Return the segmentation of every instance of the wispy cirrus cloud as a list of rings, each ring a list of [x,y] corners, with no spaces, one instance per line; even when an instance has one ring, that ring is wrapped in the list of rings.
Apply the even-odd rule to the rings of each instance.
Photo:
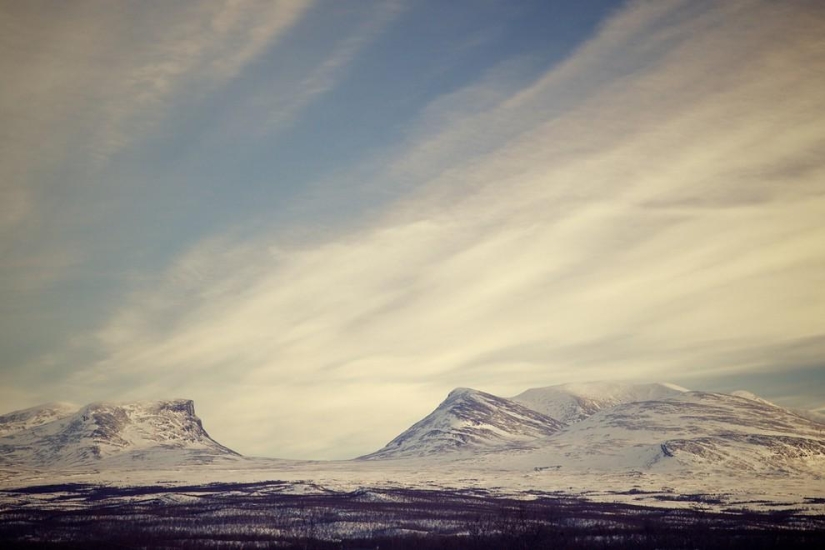
[[[309,239],[289,239],[275,232],[239,239],[219,235],[196,246],[174,264],[158,285],[140,291],[100,330],[92,344],[104,359],[70,379],[80,393],[92,382],[121,388],[123,397],[178,390],[195,398],[215,437],[245,453],[300,457],[345,457],[372,450],[429,409],[452,385],[470,385],[507,395],[532,385],[596,378],[701,379],[784,367],[776,354],[753,353],[755,349],[789,349],[805,338],[809,355],[822,355],[825,188],[825,164],[817,153],[825,142],[822,9],[806,3],[779,4],[746,0],[721,4],[688,2],[633,3],[606,22],[597,35],[565,61],[523,89],[493,77],[461,92],[434,104],[405,143],[385,158],[372,185],[408,183],[409,193],[353,230]],[[340,439],[366,433],[349,445]]]
[[[151,171],[159,155],[146,152],[164,148],[173,138],[192,139],[186,126],[202,108],[232,85],[247,70],[279,44],[313,6],[310,0],[265,1],[209,1],[194,3],[99,2],[82,0],[62,4],[39,1],[0,5],[0,68],[4,77],[0,93],[0,321],[0,348],[4,349],[1,376],[5,385],[25,387],[34,372],[63,370],[42,359],[62,355],[56,351],[66,344],[74,358],[76,334],[86,332],[106,310],[106,298],[116,294],[116,287],[147,275],[130,268],[128,257],[137,239],[128,237],[142,231],[147,219],[138,212],[135,197],[155,196],[155,204],[163,204],[160,179]],[[131,215],[136,231],[121,223]]]
[[[346,69],[353,61],[359,52],[382,34],[403,11],[406,4],[399,0],[392,0],[379,4],[376,8],[351,34],[336,45],[328,56],[304,78],[298,80],[294,85],[294,89],[280,94],[275,98],[269,98],[263,101],[268,104],[265,128],[271,132],[279,131],[292,124],[302,111],[316,99],[334,89],[338,80],[345,74]]]
[[[119,151],[145,138],[161,124],[171,106],[191,101],[223,85],[286,33],[310,6],[311,0],[289,0],[272,2],[239,1],[147,6],[137,3],[72,2],[55,9],[52,4],[35,2],[6,5],[1,12],[4,85],[0,95],[4,122],[0,140],[0,175],[2,199],[0,222],[6,228],[53,213],[52,185],[77,185],[77,181],[96,180],[89,173]]]

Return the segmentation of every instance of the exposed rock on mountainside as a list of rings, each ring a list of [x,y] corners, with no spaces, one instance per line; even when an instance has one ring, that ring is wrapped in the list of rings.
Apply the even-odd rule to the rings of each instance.
[[[465,388],[458,388],[450,393],[447,398],[429,415],[394,439],[382,449],[361,458],[366,459],[425,456],[460,450],[476,450],[527,441],[553,434],[563,426],[560,422],[508,400],[487,393]]]
[[[456,460],[468,465],[529,471],[585,470],[624,471],[711,471],[738,475],[807,473],[815,476],[825,474],[825,426],[746,392],[735,395],[691,391],[668,384],[639,385],[596,383],[559,386],[530,390],[510,400],[466,389],[455,390],[435,411],[403,433],[381,450],[365,457],[371,459],[425,457],[429,459]],[[557,414],[564,422],[550,417],[549,412]]]
[[[56,420],[67,417],[78,410],[77,406],[67,403],[49,403],[34,407],[5,414],[0,416],[0,437],[11,434],[31,428]]]
[[[595,383],[536,388],[509,400],[467,388],[454,389],[436,409],[379,450],[360,458],[364,460],[398,459],[414,471],[436,463],[488,472],[530,472],[534,475],[549,475],[542,472],[651,472],[688,474],[720,473],[726,476],[788,476],[802,473],[816,478],[825,476],[825,425],[797,411],[786,409],[747,392],[729,394],[697,392],[667,384],[630,384]],[[79,469],[136,468],[148,470],[173,469],[183,465],[223,462],[234,464],[241,456],[210,438],[189,399],[119,404],[95,403],[77,410],[69,404],[51,404],[0,415],[0,466],[16,469]]]
[[[823,438],[823,426],[782,408],[751,399],[724,394],[701,392],[686,392],[666,399],[627,403],[603,409],[584,420],[570,425],[548,440],[536,442],[530,456],[517,459],[527,466],[543,467],[551,464],[608,470],[685,469],[717,470],[739,473],[825,472],[825,442]]]
[[[129,403],[124,404],[102,403],[90,404],[71,414],[9,433],[0,439],[0,464],[30,467],[75,467],[100,463],[145,462],[148,467],[158,464],[210,462],[221,457],[238,457],[238,454],[214,441],[203,428],[201,421],[195,414],[193,401],[180,399],[167,401]],[[19,426],[22,411],[3,416],[10,419],[10,425]]]

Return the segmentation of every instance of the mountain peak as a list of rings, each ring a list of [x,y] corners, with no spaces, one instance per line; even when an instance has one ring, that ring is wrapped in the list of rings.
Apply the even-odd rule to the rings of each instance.
[[[471,388],[463,387],[458,387],[450,391],[447,397],[447,400],[454,399],[470,398],[477,397],[484,393]]]
[[[166,410],[179,412],[194,415],[194,401],[190,399],[178,398],[173,399],[151,400],[121,401],[101,401],[89,403],[82,409],[96,410],[94,409],[121,408],[138,411],[136,410],[152,411],[156,412]]]
[[[143,459],[147,456],[164,456],[164,460],[210,461],[219,456],[239,456],[238,454],[214,441],[203,428],[201,420],[195,415],[194,402],[188,399],[159,400],[123,403],[99,402],[90,404],[69,415],[15,432],[0,438],[0,463],[21,462],[27,465],[46,466],[70,466],[83,465],[100,460],[128,457],[132,460]]]
[[[8,435],[60,419],[70,415],[77,411],[78,407],[74,404],[62,402],[53,402],[35,406],[25,409],[14,411],[0,415],[0,437]]]
[[[512,400],[528,408],[566,423],[577,422],[587,418],[601,409],[627,403],[645,401],[675,397],[689,391],[683,387],[668,383],[644,383],[640,384],[621,382],[580,382],[530,389],[512,398]]]
[[[825,443],[822,439],[822,424],[800,412],[781,408],[747,392],[728,394],[687,390],[668,383],[634,384],[607,382],[591,382],[534,388],[509,400],[468,388],[457,388],[431,413],[376,452],[361,458],[366,459],[431,458],[437,461],[460,460],[463,467],[477,459],[486,467],[528,469],[534,472],[589,469],[609,471],[631,471],[654,470],[661,472],[700,470],[710,472],[805,472],[819,475],[825,463]]]
[[[432,455],[475,448],[487,448],[532,440],[550,435],[558,431],[562,426],[559,422],[504,398],[469,388],[456,388],[448,394],[447,398],[430,414],[394,439],[383,448],[376,452],[360,458],[366,459],[385,458],[402,458]]]

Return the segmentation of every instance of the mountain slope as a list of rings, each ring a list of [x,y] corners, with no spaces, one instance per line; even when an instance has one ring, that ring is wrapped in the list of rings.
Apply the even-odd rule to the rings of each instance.
[[[566,424],[580,421],[603,409],[627,403],[646,401],[674,397],[686,392],[685,388],[666,383],[634,384],[611,382],[590,382],[567,384],[530,389],[510,399],[513,401],[547,416],[554,418]]]
[[[508,400],[486,393],[466,388],[458,388],[450,393],[447,398],[430,414],[394,439],[383,448],[361,459],[396,458],[431,456],[463,450],[477,450],[528,441],[554,434],[564,426],[560,422]]]
[[[605,383],[591,383],[533,389],[511,400],[467,389],[454,390],[437,409],[375,453],[361,458],[372,459],[397,458],[457,461],[468,468],[532,471],[610,471],[614,472],[651,471],[691,473],[714,472],[729,475],[791,475],[801,473],[820,477],[825,471],[825,426],[744,391],[734,395],[692,391],[666,384],[633,385]],[[571,422],[567,425],[548,415],[547,411]]]
[[[777,406],[749,398],[706,392],[684,392],[677,396],[664,399],[627,403],[604,409],[579,422],[572,424],[551,438],[535,442],[530,452],[517,457],[501,457],[513,467],[536,468],[578,468],[601,470],[643,470],[716,471],[739,475],[745,473],[775,474],[806,473],[820,476],[825,470],[825,440],[823,436],[823,426]]]
[[[29,408],[0,415],[0,437],[2,437],[67,417],[78,410],[77,406],[67,403],[49,403]]]
[[[821,414],[821,412],[796,408],[782,407],[781,406],[766,400],[748,391],[742,390],[731,392],[731,395],[753,400],[764,404],[783,409],[794,414],[820,424],[825,424],[825,415]]]
[[[153,464],[210,462],[221,457],[238,457],[238,454],[214,441],[203,428],[201,421],[195,414],[192,400],[178,400],[119,404],[105,403],[91,404],[67,416],[6,435],[0,439],[0,464],[27,467],[79,467],[103,463],[111,465],[146,463],[150,468]]]

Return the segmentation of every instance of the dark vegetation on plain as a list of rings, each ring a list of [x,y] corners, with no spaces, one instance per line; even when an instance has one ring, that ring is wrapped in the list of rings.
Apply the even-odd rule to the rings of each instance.
[[[713,498],[703,494],[673,497],[690,502],[686,509],[668,509],[592,502],[560,494],[543,494],[530,501],[493,497],[482,492],[401,489],[336,492],[300,495],[286,493],[291,484],[278,481],[240,484],[228,483],[182,487],[148,486],[120,488],[76,484],[42,486],[5,491],[4,500],[38,498],[39,504],[0,507],[0,549],[52,548],[57,549],[148,548],[156,549],[235,548],[274,548],[310,550],[367,550],[448,549],[453,550],[520,549],[718,549],[825,548],[825,517],[807,516],[795,511],[761,513],[744,510],[713,512],[705,507]]]

